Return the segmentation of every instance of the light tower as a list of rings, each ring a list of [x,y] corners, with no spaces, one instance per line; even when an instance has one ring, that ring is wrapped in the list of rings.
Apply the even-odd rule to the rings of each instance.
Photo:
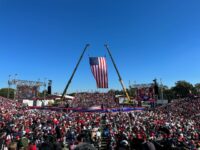
[[[11,75],[9,75],[8,84],[8,88],[7,97],[9,100],[10,92],[11,80]]]

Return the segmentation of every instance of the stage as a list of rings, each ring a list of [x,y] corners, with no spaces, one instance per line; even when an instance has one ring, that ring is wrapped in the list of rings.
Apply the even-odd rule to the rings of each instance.
[[[72,108],[58,107],[54,107],[46,106],[42,107],[36,106],[30,106],[27,108],[32,109],[47,110],[55,111],[59,111],[70,112],[68,111],[77,112],[99,112],[103,113],[114,112],[122,112],[137,111],[144,111],[145,109],[145,107],[129,107],[113,108],[106,108],[102,109],[97,107],[81,108]]]

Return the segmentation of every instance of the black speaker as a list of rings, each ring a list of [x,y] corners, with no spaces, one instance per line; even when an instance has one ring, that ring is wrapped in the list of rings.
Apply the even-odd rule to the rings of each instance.
[[[52,91],[52,80],[49,80],[48,83],[48,94],[51,95]]]
[[[159,93],[159,90],[158,85],[154,85],[155,96],[156,95],[160,94]]]
[[[159,95],[159,88],[157,83],[157,79],[155,79],[153,80],[154,84],[154,89],[155,95]]]
[[[51,95],[51,86],[48,86],[48,94]]]

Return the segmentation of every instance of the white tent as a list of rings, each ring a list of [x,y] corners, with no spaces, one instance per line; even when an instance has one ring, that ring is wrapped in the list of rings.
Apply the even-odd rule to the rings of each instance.
[[[63,96],[67,99],[72,100],[75,98],[75,97],[68,95]],[[56,95],[61,97],[63,95]],[[56,98],[56,100],[59,99],[61,98]]]

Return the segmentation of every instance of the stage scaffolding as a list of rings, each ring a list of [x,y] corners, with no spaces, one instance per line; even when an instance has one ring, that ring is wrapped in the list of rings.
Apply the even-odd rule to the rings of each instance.
[[[38,97],[39,91],[40,91],[40,87],[43,86],[45,91],[46,88],[46,81],[43,82],[39,81],[22,80],[14,79],[10,80],[9,78],[8,83],[8,99],[9,97],[9,89],[12,87],[10,86],[14,86],[15,91],[14,93],[14,97],[15,101],[16,99],[18,100],[25,99],[29,99]],[[45,92],[44,93],[44,99],[45,97]]]

